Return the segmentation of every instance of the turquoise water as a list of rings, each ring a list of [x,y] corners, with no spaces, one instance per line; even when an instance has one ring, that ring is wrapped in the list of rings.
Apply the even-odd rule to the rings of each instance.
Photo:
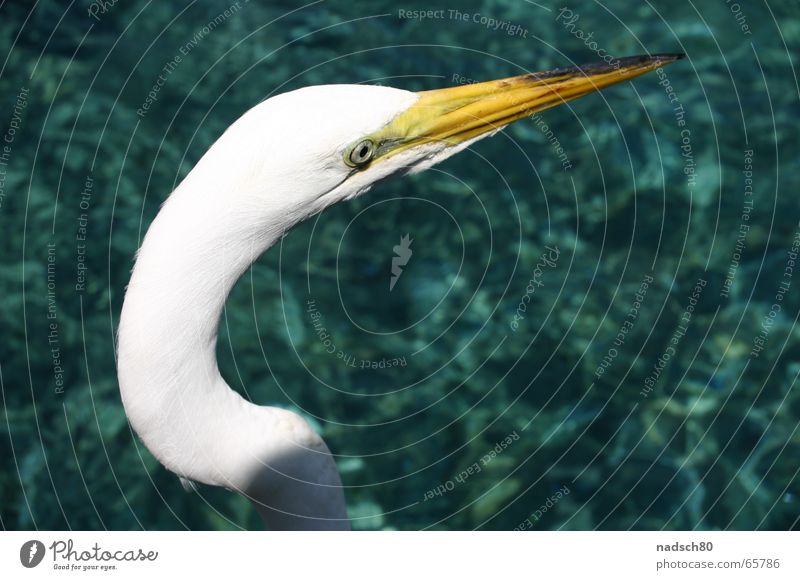
[[[163,200],[215,139],[244,111],[271,95],[318,83],[368,83],[423,90],[644,53],[686,52],[687,60],[564,106],[535,114],[428,172],[385,183],[300,225],[252,267],[228,300],[217,350],[222,373],[230,384],[255,402],[289,407],[309,417],[338,459],[353,527],[361,529],[797,529],[800,516],[798,397],[800,288],[796,260],[800,237],[797,71],[800,13],[794,2],[586,2],[570,5],[549,2],[489,1],[446,5],[376,2],[191,2],[185,9],[148,1],[105,3],[6,2],[0,9],[4,62],[0,75],[2,289],[0,522],[5,529],[232,529],[262,527],[247,501],[210,486],[188,494],[132,434],[120,403],[114,357],[116,325],[136,248]]]

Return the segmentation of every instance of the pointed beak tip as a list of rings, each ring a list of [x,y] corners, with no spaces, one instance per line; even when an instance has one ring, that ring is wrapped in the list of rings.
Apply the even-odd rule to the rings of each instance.
[[[393,122],[386,131],[392,141],[405,143],[393,150],[400,151],[414,145],[435,141],[457,144],[485,134],[492,134],[512,122],[542,110],[553,107],[654,70],[686,57],[685,53],[659,53],[615,59],[613,63],[605,61],[554,69],[495,80],[421,92],[418,102]]]
[[[667,63],[672,62],[678,60],[686,59],[687,57],[686,53],[664,53],[660,54],[655,54],[651,56],[652,59]]]

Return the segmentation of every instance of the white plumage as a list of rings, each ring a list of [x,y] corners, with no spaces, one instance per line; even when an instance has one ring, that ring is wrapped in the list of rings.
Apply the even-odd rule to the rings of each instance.
[[[361,194],[389,175],[426,169],[521,117],[655,68],[654,57],[630,63],[628,75],[603,69],[569,69],[423,93],[363,85],[334,85],[311,87],[276,96],[249,110],[218,139],[164,204],[149,229],[139,251],[122,310],[118,334],[118,375],[122,398],[129,422],[147,447],[167,469],[188,480],[225,487],[248,496],[271,529],[345,529],[349,526],[339,474],[327,446],[302,417],[283,409],[255,405],[231,390],[218,372],[215,351],[219,319],[229,291],[251,263],[294,225],[332,204]]]

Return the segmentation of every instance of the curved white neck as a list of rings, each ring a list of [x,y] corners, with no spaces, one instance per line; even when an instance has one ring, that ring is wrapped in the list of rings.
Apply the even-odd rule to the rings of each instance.
[[[123,306],[118,333],[118,371],[122,398],[130,423],[151,452],[168,469],[185,478],[232,489],[250,497],[270,528],[327,529],[348,527],[340,479],[327,447],[302,418],[282,409],[253,405],[229,388],[219,373],[216,358],[217,329],[225,301],[236,281],[261,254],[302,217],[297,207],[247,208],[240,198],[234,205],[215,177],[204,173],[200,164],[172,195],[152,223],[139,252]]]

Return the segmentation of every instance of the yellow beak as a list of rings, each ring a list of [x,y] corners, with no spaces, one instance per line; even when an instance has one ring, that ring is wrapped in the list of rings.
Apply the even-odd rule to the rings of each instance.
[[[604,62],[574,67],[562,68],[486,82],[420,92],[418,101],[372,137],[379,147],[375,158],[387,157],[406,149],[430,142],[445,142],[449,145],[455,145],[486,133],[498,130],[512,122],[544,109],[550,108],[648,72],[682,58],[683,54],[660,54],[623,58],[610,63]]]

